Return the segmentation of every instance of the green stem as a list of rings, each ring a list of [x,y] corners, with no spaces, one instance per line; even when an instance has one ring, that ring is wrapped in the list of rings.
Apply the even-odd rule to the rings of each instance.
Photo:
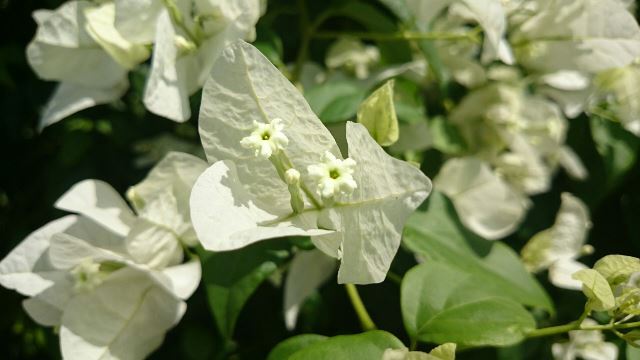
[[[388,271],[387,274],[387,278],[393,282],[399,285],[401,285],[402,281],[402,277],[401,276],[390,271]]]
[[[183,20],[183,17],[174,0],[162,0],[169,13],[172,21],[177,26],[187,35],[187,37],[197,45],[201,45],[199,39],[186,25]]]
[[[345,284],[345,287],[353,307],[357,315],[360,320],[362,327],[364,331],[375,330],[376,326],[367,311],[360,297],[356,287],[354,284]]]
[[[329,10],[322,13],[311,23],[309,20],[308,12],[306,7],[305,0],[298,0],[298,7],[300,15],[300,32],[302,35],[301,45],[297,54],[296,61],[290,79],[294,84],[298,81],[304,64],[308,56],[309,46],[312,39],[316,34],[317,29],[329,18],[334,15],[333,11]]]
[[[538,329],[532,331],[527,334],[527,338],[531,338],[549,336],[558,334],[565,333],[569,331],[575,330],[579,327],[579,323],[574,322],[567,324],[563,325],[544,328]]]
[[[309,22],[309,18],[305,2],[305,0],[298,0],[297,2],[298,6],[300,23],[300,28],[299,30],[302,36],[301,44],[298,52],[293,70],[291,74],[291,81],[295,84],[298,80],[300,76],[304,63],[308,56],[309,42],[310,44],[312,30]]]
[[[474,33],[454,33],[432,32],[419,32],[407,31],[388,33],[364,32],[351,32],[329,31],[315,32],[312,37],[319,38],[337,38],[346,36],[355,37],[360,39],[378,41],[418,40],[445,40],[447,41],[462,40],[476,41],[478,36]]]
[[[580,322],[576,321],[571,323],[563,325],[557,326],[538,329],[532,331],[527,334],[527,338],[547,336],[559,334],[574,330],[609,330],[628,329],[633,328],[640,327],[640,321],[622,324],[614,324],[614,323],[603,325],[580,326]]]

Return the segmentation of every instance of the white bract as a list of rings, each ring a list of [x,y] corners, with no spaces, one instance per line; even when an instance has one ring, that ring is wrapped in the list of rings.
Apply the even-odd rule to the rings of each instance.
[[[144,93],[144,103],[148,110],[158,115],[180,122],[188,120],[191,115],[189,97],[202,87],[216,59],[224,47],[232,41],[239,39],[253,40],[255,36],[255,25],[264,9],[260,0],[225,1],[221,0],[186,0],[184,1],[167,1],[168,6],[158,9],[157,1],[144,1],[145,10],[150,14],[146,21],[154,26],[155,31],[153,56],[150,73]],[[124,13],[133,7],[137,8],[139,4],[121,0],[122,12],[118,14],[119,26],[133,30],[140,12]]]
[[[573,360],[578,358],[588,360],[613,360],[618,359],[618,348],[616,344],[610,342],[606,342],[604,336],[600,330],[574,330],[569,332],[569,342],[561,343],[554,343],[552,346],[552,353],[555,360]],[[589,326],[598,325],[593,319],[586,319],[582,322],[582,326]]]
[[[561,206],[553,226],[534,235],[522,249],[522,260],[529,271],[536,272],[549,268],[549,279],[556,286],[569,289],[580,290],[582,286],[581,282],[572,279],[572,274],[579,270],[587,268],[586,266],[576,261],[577,257],[593,252],[592,246],[585,245],[591,224],[588,209],[582,201],[569,193],[563,193]]]
[[[499,239],[512,233],[523,219],[529,204],[528,199],[513,189],[502,179],[495,174],[487,163],[479,159],[471,157],[450,159],[445,163],[434,181],[436,187],[450,198],[463,224],[472,231],[485,238],[491,240]]]
[[[619,121],[625,129],[640,137],[640,64],[633,64],[625,67],[610,70],[600,73],[596,78],[595,85],[598,91],[599,97],[607,101],[607,107],[614,115],[615,119]]]
[[[302,251],[295,254],[287,274],[284,290],[284,304],[285,324],[288,330],[293,330],[295,327],[299,311],[304,302],[323,284],[334,274],[337,268],[337,263],[335,259],[318,250]]]
[[[27,48],[27,58],[30,65],[39,77],[43,79],[61,82],[44,110],[40,123],[41,128],[52,124],[73,113],[88,107],[115,100],[125,92],[128,86],[127,70],[148,57],[149,53],[145,47],[124,40],[113,27],[114,11],[112,3],[97,5],[88,1],[79,0],[65,3],[55,10],[37,10],[33,15],[38,25],[36,35]]]
[[[311,110],[299,91],[256,49],[239,40],[226,49],[216,63],[204,88],[199,125],[204,148],[211,166],[198,178],[191,196],[191,214],[195,230],[205,248],[216,251],[237,249],[264,239],[295,235],[311,236],[315,245],[326,254],[341,260],[338,281],[342,283],[370,283],[382,281],[399,246],[402,227],[406,218],[427,196],[431,188],[430,180],[417,169],[386,154],[361,125],[347,122],[346,134],[349,150],[348,160],[343,158],[332,136]],[[266,124],[277,118],[282,119],[282,131],[288,139],[287,146],[267,159],[255,156],[255,151],[242,146],[240,142],[255,130],[252,118]],[[299,175],[299,182],[291,182],[285,173],[294,168]]]
[[[178,121],[185,121],[190,117],[189,96],[200,88],[220,51],[228,42],[238,39],[253,39],[255,35],[255,24],[264,11],[264,2],[260,0],[225,1],[217,0],[122,0],[95,2],[76,0],[65,3],[55,11],[39,10],[33,13],[39,28],[26,52],[31,68],[43,79],[61,82],[42,114],[40,127],[48,126],[82,109],[116,100],[128,89],[127,72],[148,58],[150,54],[148,45],[154,45],[151,69],[144,95],[144,103],[151,112]]]
[[[136,206],[140,216],[135,215],[120,196],[106,183],[95,180],[86,180],[75,185],[58,200],[55,207],[77,213],[53,221],[32,233],[0,263],[0,284],[29,297],[23,304],[28,314],[41,325],[59,327],[62,354],[65,359],[133,359],[144,358],[160,345],[165,333],[180,320],[186,308],[185,300],[193,293],[199,284],[201,269],[197,258],[182,264],[183,253],[178,233],[187,237],[189,226],[173,220],[181,217],[189,193],[180,193],[181,200],[171,203],[163,199],[168,192],[179,194],[181,187],[191,187],[195,177],[180,173],[168,178],[166,170],[172,162],[175,167],[198,162],[184,158],[180,164],[180,154],[173,154],[155,168],[145,181],[135,187],[139,203],[143,201],[144,206]],[[163,214],[162,219],[154,214]]]
[[[640,28],[634,17],[619,0],[580,0],[569,2],[562,1],[534,0],[532,4],[538,11],[529,12],[529,18],[514,25],[514,31],[510,39],[515,51],[518,62],[534,72],[547,73],[563,70],[575,70],[594,73],[613,68],[627,65],[640,55]]]
[[[353,72],[358,79],[364,79],[368,77],[372,66],[379,62],[380,58],[379,50],[375,46],[367,45],[354,38],[344,37],[332,44],[328,51],[326,59],[326,64],[329,69],[335,69],[343,67],[348,71]]]

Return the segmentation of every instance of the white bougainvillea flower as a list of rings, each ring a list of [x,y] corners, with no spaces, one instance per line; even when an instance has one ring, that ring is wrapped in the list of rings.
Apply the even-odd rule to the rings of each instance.
[[[189,187],[196,177],[181,172],[168,181],[166,160],[164,165],[154,169],[148,178],[136,188],[144,202],[140,216],[136,216],[114,190],[105,183],[93,179],[80,182],[63,195],[56,204],[58,208],[78,213],[51,222],[28,236],[0,264],[0,284],[29,297],[24,303],[25,311],[41,325],[59,327],[62,355],[68,359],[102,359],[106,357],[117,359],[143,358],[160,345],[166,331],[179,321],[186,308],[185,300],[193,293],[199,284],[201,269],[197,259],[182,264],[182,250],[173,230],[175,223],[152,223],[172,216],[144,218],[144,211],[166,214],[179,211],[167,206],[163,199],[159,204],[153,198],[163,198],[167,188],[178,194],[178,189]],[[177,204],[187,205],[188,191]],[[177,244],[180,253],[176,255],[173,244]],[[183,186],[178,179],[187,179]],[[176,164],[188,164],[190,159]]]
[[[420,0],[407,0],[406,3],[411,13],[409,14],[418,27],[422,31],[429,31],[434,19],[440,15],[446,7],[451,6],[451,13],[456,15],[466,20],[470,20],[479,24],[485,32],[485,39],[481,58],[484,63],[498,59],[508,64],[512,64],[514,60],[511,49],[505,38],[507,24],[505,11],[502,2],[498,0],[442,0],[435,2],[427,2]]]
[[[618,359],[618,348],[614,343],[606,342],[604,336],[600,330],[574,330],[569,332],[569,342],[561,343],[554,343],[552,346],[552,353],[555,360],[573,360],[578,358],[588,360],[613,360]],[[582,326],[589,326],[598,325],[593,319],[586,319],[582,322]]]
[[[572,274],[579,270],[587,268],[586,266],[576,261],[578,257],[593,252],[591,246],[585,245],[591,224],[588,209],[582,201],[569,193],[562,193],[561,198],[562,202],[553,226],[534,235],[522,249],[522,260],[529,271],[536,272],[549,268],[549,279],[556,286],[569,289],[580,290],[583,283],[572,279]]]
[[[511,185],[529,195],[540,193],[548,190],[553,174],[560,165],[574,178],[583,179],[588,175],[580,160],[570,148],[565,145],[568,124],[557,105],[538,95],[530,94],[517,77],[510,81],[493,83],[470,92],[452,112],[449,119],[458,126],[470,147],[470,151],[480,157],[488,160]]]
[[[518,23],[510,39],[519,63],[531,70],[542,73],[547,73],[563,70],[575,70],[594,73],[613,68],[624,66],[630,63],[640,55],[640,28],[634,17],[619,0],[582,0],[570,2],[536,0],[532,1],[539,11],[530,12],[529,18]],[[597,24],[591,19],[599,18]]]
[[[401,349],[386,349],[381,360],[455,360],[455,356],[456,344],[452,343],[446,343],[436,347],[428,353],[417,351],[411,351],[407,348]]]
[[[357,188],[357,184],[353,177],[354,170],[356,166],[356,162],[352,159],[348,158],[343,160],[336,158],[332,153],[327,151],[324,155],[323,161],[319,164],[308,165],[307,170],[311,179],[317,183],[317,192],[324,198],[331,198],[338,194],[348,196]]]
[[[283,132],[284,126],[282,123],[282,119],[276,118],[265,124],[254,121],[254,129],[251,134],[241,140],[240,143],[243,147],[255,150],[255,156],[259,156],[265,159],[270,158],[272,154],[284,149],[287,145],[289,141],[285,134]]]
[[[337,263],[335,259],[318,250],[304,251],[296,253],[292,261],[285,281],[284,292],[284,304],[285,324],[288,330],[293,330],[295,327],[299,311],[304,302],[334,274],[337,268]]]
[[[189,205],[189,198],[193,185],[202,172],[207,168],[208,164],[202,159],[196,156],[184,153],[174,152],[169,152],[149,173],[145,179],[128,190],[127,197],[140,216],[148,219],[153,222],[162,224],[178,237],[181,243],[187,246],[193,246],[197,244],[197,239],[191,223]]]
[[[165,8],[161,9],[155,20],[154,50],[151,68],[144,95],[144,103],[149,111],[175,121],[187,121],[191,115],[189,96],[201,88],[209,73],[213,64],[226,44],[237,39],[252,40],[255,35],[254,27],[263,11],[260,0],[223,1],[219,0],[196,1],[192,9],[191,2],[177,2],[173,9]],[[145,1],[152,11],[157,11],[156,2]],[[171,16],[172,11],[180,14],[180,24],[176,18]]]
[[[337,280],[341,283],[370,283],[382,281],[399,246],[402,227],[407,216],[426,198],[431,188],[431,182],[419,169],[387,155],[361,124],[347,123],[346,132],[350,161],[345,162],[332,136],[311,110],[300,92],[254,47],[239,40],[227,48],[215,64],[204,88],[199,123],[201,136],[208,160],[214,164],[202,174],[194,186],[191,197],[191,217],[198,237],[205,248],[216,251],[236,249],[264,239],[295,235],[310,235],[315,245],[326,254],[342,260]],[[287,147],[267,160],[254,156],[255,151],[243,147],[240,142],[253,131],[252,120],[257,118],[264,123],[276,118],[282,119],[283,131],[289,140]],[[351,195],[340,195],[327,199],[317,196],[318,181],[308,172],[309,166],[326,164],[326,152],[331,153],[342,171],[351,185],[357,184]],[[293,191],[284,174],[292,167],[301,175]]]
[[[147,44],[152,43],[155,37],[156,23],[159,16],[164,8],[163,0],[114,0],[115,8],[115,13],[114,26],[124,38],[132,42]]]
[[[331,45],[327,53],[326,64],[329,69],[335,69],[344,67],[348,71],[353,72],[358,79],[364,79],[369,76],[370,68],[380,60],[380,54],[378,49],[374,46],[365,44],[356,39],[348,37],[342,37]]]
[[[624,67],[606,71],[597,75],[595,83],[598,96],[604,99],[608,100],[607,108],[615,114],[615,118],[630,132],[640,137],[640,64],[634,63],[634,64]]]
[[[545,74],[538,79],[539,85],[537,91],[555,100],[561,107],[565,115],[569,118],[575,118],[582,113],[589,98],[593,91],[591,77],[588,73],[572,70],[562,70],[551,73]]]
[[[38,25],[36,35],[27,48],[27,60],[38,76],[43,79],[62,82],[43,111],[40,123],[41,128],[52,124],[80,110],[99,104],[111,102],[119,97],[126,91],[128,84],[126,76],[127,70],[148,57],[148,51],[145,47],[125,41],[113,27],[113,4],[107,3],[96,5],[92,2],[79,0],[67,2],[55,10],[37,10],[33,15]]]
[[[476,158],[468,157],[450,159],[445,163],[434,181],[436,187],[450,198],[463,224],[478,235],[490,240],[495,240],[506,236],[513,232],[523,219],[529,204],[528,199],[510,186],[492,171],[488,164]]]

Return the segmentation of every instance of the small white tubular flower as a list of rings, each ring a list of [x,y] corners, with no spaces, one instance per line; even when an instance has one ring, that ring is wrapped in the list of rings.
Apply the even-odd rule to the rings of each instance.
[[[254,129],[249,136],[243,138],[240,142],[241,145],[246,148],[255,150],[255,155],[266,159],[270,158],[273,154],[285,149],[289,142],[289,140],[283,132],[284,126],[282,119],[276,118],[265,124],[254,121]]]
[[[331,153],[327,151],[324,156],[323,162],[319,164],[309,165],[307,169],[309,176],[317,182],[318,193],[324,198],[331,198],[338,194],[349,195],[357,188],[357,184],[352,175],[356,164],[354,160],[349,158],[342,160],[338,159]]]
[[[70,272],[74,280],[74,289],[79,292],[82,291],[90,291],[101,284],[106,277],[105,274],[100,271],[100,263],[94,261],[90,258],[87,258],[72,268]]]

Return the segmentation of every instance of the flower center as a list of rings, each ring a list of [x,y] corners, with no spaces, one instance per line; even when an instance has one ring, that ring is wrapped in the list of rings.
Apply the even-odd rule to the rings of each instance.
[[[338,169],[332,168],[334,169],[330,169],[329,174],[329,175],[332,179],[336,179],[340,177],[340,173]]]
[[[266,131],[261,135],[262,140],[269,140],[271,136],[270,132]]]

